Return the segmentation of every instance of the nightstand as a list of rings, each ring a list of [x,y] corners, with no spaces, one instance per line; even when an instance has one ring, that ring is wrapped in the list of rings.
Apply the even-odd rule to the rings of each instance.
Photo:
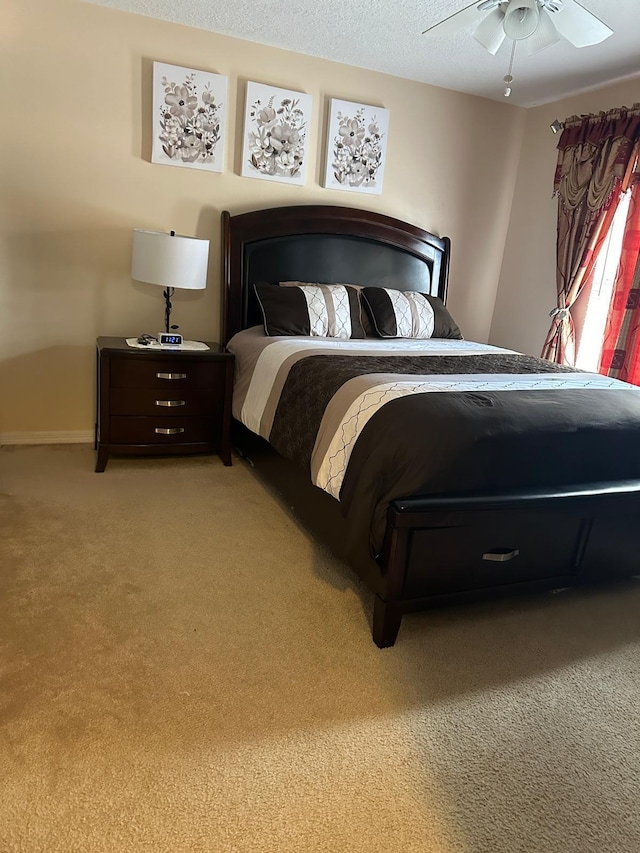
[[[110,455],[165,455],[218,452],[225,465],[231,465],[230,433],[234,356],[217,343],[206,342],[209,350],[179,351],[152,351],[129,347],[124,338],[99,337],[97,341],[97,409],[95,443],[97,451],[96,472],[103,472]]]

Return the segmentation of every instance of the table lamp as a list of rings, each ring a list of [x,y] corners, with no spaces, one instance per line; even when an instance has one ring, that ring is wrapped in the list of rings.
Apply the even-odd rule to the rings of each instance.
[[[172,230],[170,234],[134,228],[131,276],[136,280],[163,286],[165,301],[165,328],[166,334],[179,326],[170,324],[172,306],[171,301],[175,288],[188,289],[204,289],[206,285],[209,245],[208,240],[177,235]]]

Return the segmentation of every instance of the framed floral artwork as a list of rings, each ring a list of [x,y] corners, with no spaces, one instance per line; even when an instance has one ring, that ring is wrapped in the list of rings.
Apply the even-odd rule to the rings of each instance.
[[[222,173],[227,91],[227,77],[208,72],[204,72],[158,62],[153,63],[153,124],[152,163],[186,167]]]
[[[389,111],[383,108],[359,104],[336,99],[330,101],[330,114],[328,128],[324,187],[329,188],[376,194],[382,193],[383,178],[386,156],[389,121]]]
[[[241,175],[297,185],[303,185],[308,152],[309,132],[312,98],[308,95],[248,81],[247,89]]]

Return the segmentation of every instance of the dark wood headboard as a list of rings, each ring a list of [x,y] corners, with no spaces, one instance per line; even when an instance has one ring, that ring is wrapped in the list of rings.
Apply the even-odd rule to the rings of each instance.
[[[375,212],[337,206],[303,205],[266,209],[233,216],[227,211],[222,213],[223,309],[222,341],[225,345],[238,331],[262,322],[252,286],[255,281],[275,282],[292,280],[325,283],[349,283],[425,292],[446,301],[450,250],[449,238],[436,236],[408,223]]]

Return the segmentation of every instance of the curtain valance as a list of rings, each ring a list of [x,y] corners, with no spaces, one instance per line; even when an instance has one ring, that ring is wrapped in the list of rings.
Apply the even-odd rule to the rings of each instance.
[[[564,129],[558,144],[559,153],[554,182],[554,191],[558,196],[561,204],[571,211],[584,201],[589,211],[596,211],[607,204],[616,185],[624,181],[633,148],[640,136],[640,104],[636,104],[631,108],[621,108],[591,116],[573,116],[565,121]],[[621,186],[623,192],[627,187]]]

